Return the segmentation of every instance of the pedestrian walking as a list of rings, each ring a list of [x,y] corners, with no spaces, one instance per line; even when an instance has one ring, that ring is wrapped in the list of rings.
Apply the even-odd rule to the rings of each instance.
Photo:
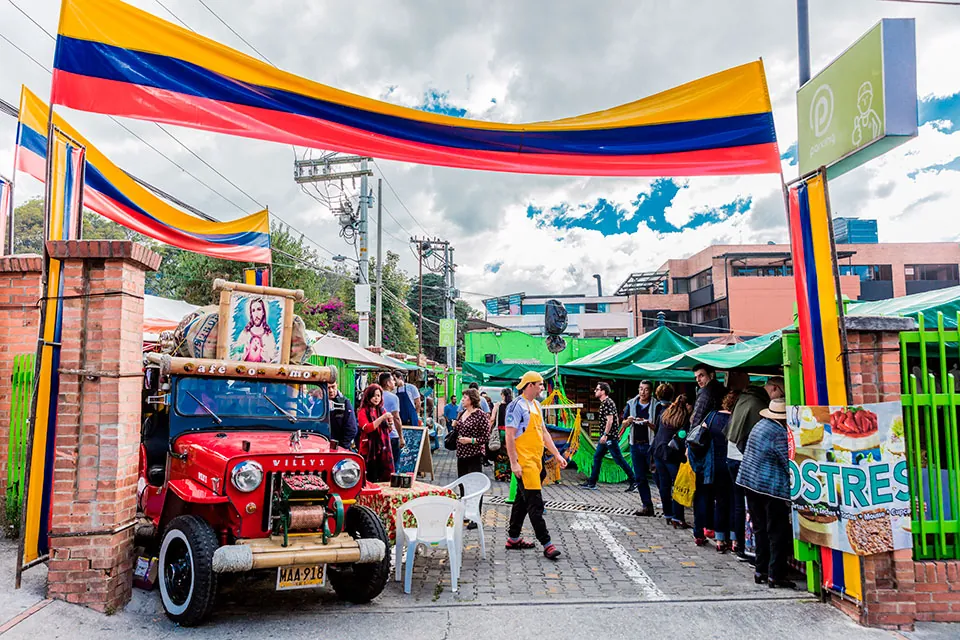
[[[638,491],[642,507],[637,513],[642,516],[653,516],[654,511],[649,484],[651,457],[651,442],[654,432],[654,426],[662,408],[662,404],[653,397],[653,382],[644,380],[639,383],[637,396],[628,400],[624,408],[623,421],[629,430],[629,440],[634,482],[626,491]]]
[[[453,423],[456,419],[459,412],[459,407],[456,395],[451,395],[448,400],[448,402],[443,409],[444,426],[449,430],[453,428]]]
[[[544,517],[544,506],[541,489],[544,476],[543,461],[544,448],[548,450],[557,461],[562,470],[568,465],[557,449],[545,426],[540,405],[536,399],[544,387],[542,375],[529,370],[521,379],[517,387],[521,395],[509,405],[506,415],[506,445],[512,471],[517,480],[517,494],[511,510],[506,546],[508,550],[533,548],[534,544],[524,540],[521,536],[524,520],[529,517],[537,538],[543,546],[543,553],[546,558],[555,560],[562,554],[551,539]]]
[[[762,418],[753,428],[748,439],[737,481],[745,489],[756,543],[755,583],[760,584],[766,582],[770,588],[795,588],[796,584],[786,579],[787,563],[793,548],[790,515],[790,476],[785,402],[781,399],[770,400],[768,408],[760,411]]]
[[[579,486],[585,489],[594,490],[599,479],[602,463],[607,452],[626,474],[630,487],[636,486],[633,472],[623,456],[620,446],[620,440],[624,427],[621,423],[615,402],[610,396],[611,390],[610,384],[600,381],[595,388],[595,397],[601,401],[598,417],[601,427],[601,435],[594,454],[592,471],[588,480]]]
[[[653,447],[653,455],[656,468],[657,482],[663,508],[663,517],[676,528],[690,528],[685,519],[684,507],[673,500],[673,486],[681,465],[685,460],[685,446],[684,439],[689,422],[691,408],[684,394],[680,394],[659,416]]]
[[[341,446],[352,449],[356,446],[356,442],[358,438],[358,426],[357,419],[350,401],[339,391],[337,382],[335,381],[327,384],[330,407],[330,428],[331,440],[335,441]]]
[[[768,407],[770,400],[784,398],[784,379],[778,376],[769,378],[763,387],[748,386],[739,397],[731,415],[726,432],[727,444],[727,464],[729,475],[732,481],[732,528],[735,541],[733,547],[735,553],[742,561],[751,561],[745,552],[745,530],[746,498],[743,487],[736,483],[747,441],[752,429],[762,418],[760,412]]]

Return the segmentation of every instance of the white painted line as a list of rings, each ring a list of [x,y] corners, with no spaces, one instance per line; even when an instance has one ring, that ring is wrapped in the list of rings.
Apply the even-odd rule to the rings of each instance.
[[[605,545],[616,562],[623,570],[626,576],[640,587],[645,600],[667,600],[666,596],[624,547],[616,539],[610,529],[614,528],[624,531],[630,531],[628,528],[612,520],[608,516],[601,514],[584,513],[578,515],[571,526],[572,530],[589,531],[595,531],[601,542]]]

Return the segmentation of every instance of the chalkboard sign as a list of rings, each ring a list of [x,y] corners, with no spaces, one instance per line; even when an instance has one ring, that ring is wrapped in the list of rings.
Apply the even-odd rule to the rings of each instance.
[[[395,472],[400,473],[411,473],[415,477],[420,474],[429,473],[432,480],[433,476],[432,460],[428,430],[423,427],[403,426],[402,430],[405,446],[401,453],[399,462],[395,466]]]

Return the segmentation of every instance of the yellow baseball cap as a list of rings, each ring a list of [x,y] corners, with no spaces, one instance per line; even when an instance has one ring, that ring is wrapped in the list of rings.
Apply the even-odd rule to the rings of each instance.
[[[528,384],[532,383],[543,382],[543,378],[542,375],[535,371],[529,371],[524,374],[516,388],[519,390],[521,390]]]

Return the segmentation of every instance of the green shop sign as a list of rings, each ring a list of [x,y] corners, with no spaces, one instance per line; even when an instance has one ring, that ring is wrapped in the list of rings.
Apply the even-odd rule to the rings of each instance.
[[[824,166],[828,167],[828,177],[834,178],[876,157],[916,136],[918,131],[916,73],[915,23],[913,19],[883,19],[818,74],[797,91],[799,172],[803,175]]]
[[[457,324],[455,319],[440,319],[439,336],[439,347],[456,347],[456,342]]]

